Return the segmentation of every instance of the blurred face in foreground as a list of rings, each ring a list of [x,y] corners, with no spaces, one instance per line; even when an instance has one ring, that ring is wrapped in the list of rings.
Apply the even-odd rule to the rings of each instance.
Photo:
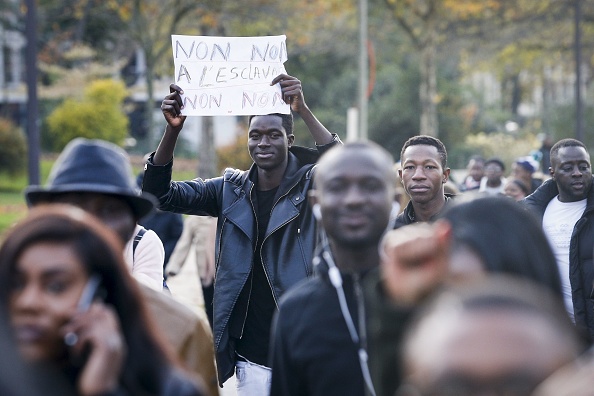
[[[9,301],[9,314],[19,350],[26,360],[34,362],[59,360],[65,356],[66,350],[61,329],[70,319],[76,310],[77,304],[88,278],[86,271],[70,245],[51,242],[38,242],[27,247],[18,258],[14,270]]]
[[[573,354],[575,350],[547,320],[537,315],[521,311],[512,311],[501,308],[494,308],[472,311],[454,312],[450,311],[432,315],[421,324],[418,330],[407,345],[405,356],[405,363],[408,383],[399,394],[458,396],[473,395],[498,395],[519,396],[530,395],[535,387],[554,371],[575,357]],[[434,329],[439,321],[439,332]]]
[[[385,157],[380,155],[374,150],[369,148],[355,149],[343,149],[339,152],[328,153],[329,157],[322,158],[316,174],[316,188],[312,197],[320,206],[322,217],[322,224],[329,237],[334,243],[350,248],[368,246],[377,246],[387,226],[394,196],[393,174],[392,165]]]

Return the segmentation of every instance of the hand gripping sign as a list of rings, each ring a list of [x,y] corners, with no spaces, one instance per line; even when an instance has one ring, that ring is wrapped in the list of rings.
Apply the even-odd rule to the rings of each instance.
[[[216,115],[258,115],[274,113],[290,114],[290,107],[282,99],[280,84],[271,87],[270,83],[278,74],[285,73],[284,63],[287,59],[286,36],[240,37],[189,36],[172,35],[172,42],[175,71],[175,83],[183,89],[182,99],[184,104],[183,115],[211,116]]]

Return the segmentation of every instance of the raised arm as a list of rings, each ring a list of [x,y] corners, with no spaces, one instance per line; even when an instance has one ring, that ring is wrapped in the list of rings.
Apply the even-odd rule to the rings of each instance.
[[[333,142],[333,136],[319,120],[314,115],[305,102],[303,92],[301,81],[295,77],[285,74],[279,74],[271,83],[272,86],[279,82],[283,94],[283,98],[287,104],[290,104],[292,111],[299,114],[308,128],[317,145],[324,145]]]
[[[173,157],[174,151],[179,134],[183,127],[186,117],[181,115],[181,111],[183,107],[181,96],[183,92],[181,88],[174,84],[170,84],[170,94],[165,97],[161,105],[161,109],[167,124],[164,134],[153,158],[153,165],[164,165],[171,161]]]

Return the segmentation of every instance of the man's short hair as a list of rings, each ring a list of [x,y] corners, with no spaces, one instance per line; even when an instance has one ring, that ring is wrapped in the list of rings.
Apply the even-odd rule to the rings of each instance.
[[[287,136],[293,134],[294,123],[293,116],[292,114],[271,113],[273,114],[267,114],[267,115],[280,117],[282,120],[282,125],[285,130]],[[248,119],[248,127],[251,125],[252,119],[259,115],[250,115]]]
[[[444,144],[438,139],[434,137],[426,135],[418,135],[410,138],[405,142],[402,148],[401,153],[400,160],[402,161],[405,151],[408,147],[416,145],[427,145],[435,147],[437,150],[441,160],[441,164],[443,169],[447,169],[447,152]]]
[[[492,157],[485,161],[484,165],[486,166],[492,163],[497,165],[502,169],[500,170],[505,171],[505,165],[503,161],[500,158],[496,157]]]
[[[586,145],[577,139],[567,138],[559,141],[553,145],[550,151],[550,159],[555,158],[555,160],[558,156],[558,153],[561,148],[574,147],[581,147],[585,149],[587,151]]]
[[[339,145],[332,148],[323,154],[320,158],[316,167],[316,176],[314,179],[314,184],[317,185],[317,181],[324,173],[324,169],[330,166],[334,166],[331,160],[338,155],[344,155],[345,152],[352,152],[349,156],[369,150],[373,153],[374,157],[385,162],[388,175],[387,184],[395,188],[396,186],[397,173],[394,164],[394,160],[391,154],[382,146],[370,140],[365,141],[359,140],[345,143],[344,145]],[[328,162],[331,162],[332,164],[328,166]]]

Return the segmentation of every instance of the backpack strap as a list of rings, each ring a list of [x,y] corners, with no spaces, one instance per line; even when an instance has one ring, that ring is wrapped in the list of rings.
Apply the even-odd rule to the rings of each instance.
[[[140,241],[147,230],[145,228],[141,227],[141,228],[138,232],[134,237],[133,242],[133,256],[134,258],[135,251]]]

